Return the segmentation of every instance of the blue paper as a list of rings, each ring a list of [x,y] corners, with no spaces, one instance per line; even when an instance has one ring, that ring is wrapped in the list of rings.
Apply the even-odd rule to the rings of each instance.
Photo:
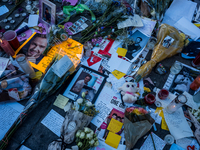
[[[5,5],[4,5],[0,7],[0,16],[10,11],[9,10]]]
[[[173,145],[172,143],[172,147],[171,145],[170,150],[186,150],[184,149],[178,145],[174,143]]]

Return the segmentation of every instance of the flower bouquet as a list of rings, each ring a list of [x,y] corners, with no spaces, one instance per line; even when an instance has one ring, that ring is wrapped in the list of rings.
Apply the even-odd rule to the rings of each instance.
[[[126,150],[128,150],[134,147],[134,146],[138,140],[140,138],[144,135],[150,130],[152,126],[155,121],[154,120],[150,115],[145,109],[141,107],[137,107],[133,106],[134,107],[126,108],[125,114],[124,125],[124,133],[126,141]]]
[[[156,64],[157,63],[163,60],[168,57],[170,57],[178,53],[180,53],[184,45],[184,39],[175,28],[166,24],[162,24],[157,36],[157,42],[154,48],[151,58],[151,60],[149,61],[140,68],[137,73],[135,80],[137,82],[139,82],[141,79],[142,78],[150,73],[152,69]]]
[[[54,141],[48,146],[48,150],[61,149],[59,148],[67,145],[65,144],[69,144],[73,142],[75,138],[75,133],[76,135],[77,130],[81,130],[85,127],[89,125],[89,124],[93,118],[98,112],[99,111],[96,111],[94,104],[93,104],[84,97],[87,95],[87,92],[83,92],[82,94],[82,98],[77,99],[77,101],[73,104],[69,103],[67,104],[69,107],[68,111],[66,113],[65,119],[62,125],[61,130],[61,140],[59,139],[55,141]],[[58,144],[59,143],[61,144]]]
[[[76,143],[79,148],[79,150],[87,150],[92,147],[95,147],[99,145],[99,142],[96,134],[94,134],[94,131],[89,128],[85,127],[84,130],[78,130],[76,134]]]

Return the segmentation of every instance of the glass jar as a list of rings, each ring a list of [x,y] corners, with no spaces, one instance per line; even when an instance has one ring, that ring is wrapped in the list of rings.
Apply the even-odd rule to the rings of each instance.
[[[25,55],[24,54],[20,54],[16,56],[16,60],[20,66],[27,75],[28,73],[30,78],[34,78],[35,76],[36,75],[34,70],[28,60],[27,60]]]
[[[196,77],[194,81],[190,84],[190,88],[195,91],[200,87],[200,75]]]
[[[178,96],[166,107],[166,111],[169,113],[173,113],[181,107],[187,102],[187,97],[184,95],[182,94]]]

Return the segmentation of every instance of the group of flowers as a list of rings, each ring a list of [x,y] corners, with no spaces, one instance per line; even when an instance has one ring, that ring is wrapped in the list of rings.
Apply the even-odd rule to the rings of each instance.
[[[86,99],[87,92],[83,92],[82,94],[82,98],[77,99],[76,103],[75,101],[74,104],[73,109],[81,112],[89,116],[94,117],[98,113],[100,112],[96,110],[95,105],[90,102],[90,101]]]
[[[126,112],[130,113],[131,114],[132,113],[138,115],[143,115],[148,113],[145,109],[141,107],[137,107],[133,106],[134,107],[126,108]]]
[[[80,150],[87,150],[91,147],[95,147],[99,145],[99,142],[96,134],[94,134],[94,131],[87,127],[84,127],[84,130],[78,130],[76,134],[76,143]]]

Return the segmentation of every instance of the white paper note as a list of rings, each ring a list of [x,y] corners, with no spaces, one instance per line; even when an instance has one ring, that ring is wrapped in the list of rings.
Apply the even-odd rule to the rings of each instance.
[[[5,5],[4,5],[0,7],[0,16],[10,11],[9,10]]]
[[[193,97],[192,95],[185,91],[183,94],[184,95],[188,98],[187,99],[186,105],[196,110],[198,109],[198,107],[197,103],[194,102]]]
[[[146,18],[142,18],[142,21],[144,25],[145,26],[141,27],[137,28],[137,29],[146,34],[149,36],[151,36],[153,30],[156,24],[156,22],[157,21]]]
[[[19,150],[31,150],[31,149],[23,145],[22,145]]]
[[[38,25],[38,23],[39,15],[29,15],[28,24],[29,27],[33,27]]]
[[[7,58],[0,57],[0,77],[6,68],[9,60],[8,58]]]
[[[185,149],[187,149],[187,146],[191,144],[190,143],[194,140],[191,138],[182,138],[177,140],[176,139],[176,144],[180,146]]]
[[[58,136],[60,137],[60,132],[64,119],[65,118],[52,109],[42,121],[41,123],[44,125],[54,133]]]
[[[162,150],[165,146],[166,145],[164,141],[159,137],[157,135],[153,133],[152,132],[152,136],[155,144],[156,150]],[[152,140],[151,135],[149,135],[142,146],[141,146],[140,150],[155,150],[153,145],[153,141]]]
[[[200,36],[200,29],[197,27],[192,23],[185,18],[183,17],[175,23],[174,26],[180,30],[187,35],[189,35],[192,39],[196,41]]]
[[[53,67],[53,72],[61,78],[73,65],[72,61],[69,59],[67,55],[66,55],[60,59]]]
[[[167,113],[165,109],[163,109],[163,111],[166,123],[167,123],[170,133],[173,135],[176,140],[179,139],[186,137],[190,137],[193,136],[193,133],[187,122],[183,112],[182,108],[179,108],[178,110],[171,114]]]
[[[20,104],[16,102],[11,102],[13,103],[0,103],[0,121],[1,119],[0,124],[0,140],[1,140],[9,129],[20,114],[24,108],[25,107]]]

